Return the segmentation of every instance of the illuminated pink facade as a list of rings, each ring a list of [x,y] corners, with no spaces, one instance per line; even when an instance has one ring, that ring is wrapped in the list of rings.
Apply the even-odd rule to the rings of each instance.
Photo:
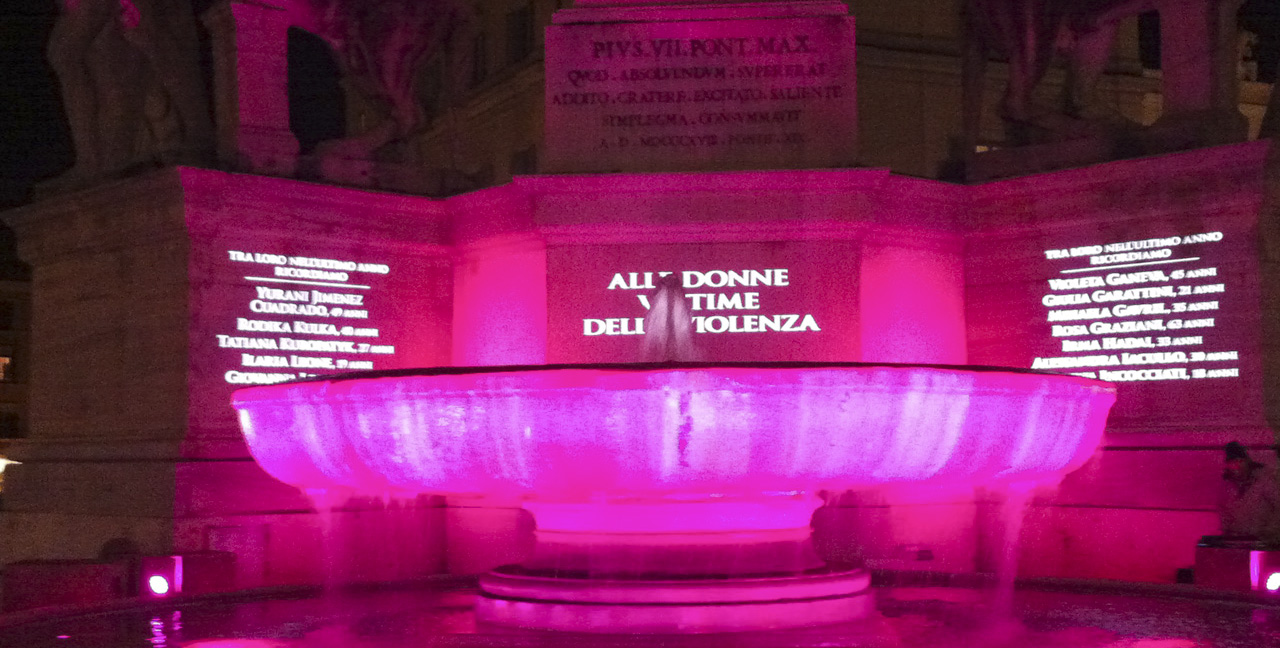
[[[1198,283],[1227,285],[1209,339],[1215,351],[1237,350],[1243,377],[1201,381],[1135,381],[1119,383],[1118,415],[1098,455],[1030,513],[1023,568],[1026,574],[1170,579],[1175,565],[1190,565],[1195,539],[1217,529],[1212,507],[1216,453],[1178,450],[1179,443],[1214,445],[1234,437],[1269,442],[1260,399],[1258,345],[1256,260],[1243,248],[1252,245],[1263,145],[1242,145],[967,188],[899,177],[875,170],[528,177],[505,186],[442,201],[422,201],[425,217],[447,225],[453,279],[434,279],[453,300],[420,307],[398,292],[395,307],[422,317],[435,312],[434,336],[450,330],[451,363],[458,366],[634,361],[642,349],[633,322],[644,315],[645,272],[690,271],[705,277],[716,270],[787,269],[787,285],[708,289],[708,293],[758,292],[759,309],[730,311],[744,329],[743,314],[812,316],[819,330],[704,333],[694,335],[703,361],[897,362],[1031,366],[1040,358],[1098,355],[1091,351],[1064,355],[1043,299],[1054,292],[1046,279],[1063,276],[1044,250],[1085,244],[1221,231],[1225,239],[1199,247],[1223,279]],[[828,555],[881,556],[879,564],[961,571],[992,564],[982,547],[984,504],[964,489],[915,493],[877,488],[856,497],[857,507],[818,510],[818,547]],[[524,560],[532,549],[512,498],[451,496],[443,523],[453,529],[442,548],[447,570],[475,571]],[[1161,188],[1174,176],[1223,178],[1200,184],[1233,193],[1207,196],[1190,222],[1185,207],[1152,195],[1127,195],[1131,177]],[[914,544],[930,547],[936,560],[920,565],[894,562],[891,547]],[[1145,206],[1118,219],[1113,212],[1133,199]],[[379,363],[378,370],[416,366],[396,358]],[[1207,399],[1234,407],[1169,405]],[[1102,527],[1117,542],[1084,540]],[[209,386],[228,398],[232,386]]]
[[[1267,143],[1227,145],[962,186],[859,167],[854,21],[845,2],[717,3],[662,7],[591,0],[558,10],[547,33],[544,173],[442,200],[280,178],[300,167],[286,109],[284,45],[289,18],[265,5],[239,2],[210,19],[220,31],[219,151],[230,172],[178,166],[103,184],[6,214],[33,274],[30,440],[14,447],[21,464],[7,470],[0,558],[90,558],[118,539],[151,556],[216,550],[236,555],[236,586],[407,580],[439,573],[485,574],[483,613],[545,628],[560,604],[689,603],[688,616],[633,616],[631,628],[662,631],[671,622],[716,630],[782,624],[806,612],[756,604],[796,593],[816,622],[865,612],[865,572],[855,569],[725,590],[646,583],[643,593],[594,581],[588,590],[538,575],[545,569],[615,573],[696,563],[690,574],[751,577],[709,538],[727,532],[748,562],[800,573],[825,563],[940,572],[992,572],[1000,562],[999,486],[1012,480],[1049,484],[1033,493],[1018,557],[1021,575],[1167,582],[1193,562],[1196,539],[1216,531],[1221,444],[1234,438],[1257,451],[1274,443],[1276,350],[1264,332],[1276,320],[1270,260],[1279,257],[1262,211]],[[640,361],[654,287],[671,275],[687,298],[695,370],[583,368]],[[229,404],[236,389],[353,371],[406,372],[395,382],[312,382],[243,392],[249,440]],[[371,186],[379,161],[346,160],[331,181]],[[1019,373],[1029,368],[1115,382],[1115,409],[1101,430],[1110,396],[1083,379]],[[362,398],[355,410],[335,409],[311,392]],[[705,603],[734,603],[739,616],[704,617]],[[1011,367],[1015,372],[956,373],[958,366]],[[486,375],[459,368],[547,367]],[[512,601],[543,597],[535,610]],[[289,395],[270,407],[260,395]]]
[[[92,556],[112,537],[135,537],[149,554],[222,549],[237,552],[240,586],[320,582],[329,576],[319,554],[336,553],[344,581],[394,580],[443,572],[477,573],[530,559],[535,547],[532,525],[516,497],[449,495],[387,506],[361,499],[338,505],[328,541],[308,497],[264,473],[252,460],[229,402],[246,374],[326,373],[322,369],[270,366],[306,357],[371,363],[376,371],[425,367],[632,362],[641,356],[640,336],[627,334],[644,315],[645,273],[688,271],[716,281],[715,271],[759,271],[757,285],[688,290],[724,295],[726,309],[701,312],[709,332],[693,335],[703,362],[854,362],[1031,367],[1038,359],[1154,352],[1149,349],[1066,352],[1054,329],[1080,320],[1049,321],[1050,313],[1086,307],[1045,305],[1045,296],[1160,287],[1153,283],[1054,290],[1048,280],[1081,275],[1137,274],[1163,266],[1069,274],[1089,257],[1047,258],[1045,251],[1219,232],[1221,240],[1168,248],[1200,272],[1218,273],[1183,285],[1225,290],[1192,299],[1154,297],[1086,306],[1217,301],[1212,326],[1176,335],[1203,338],[1191,351],[1236,352],[1238,360],[1189,361],[1171,367],[1238,369],[1238,378],[1119,381],[1115,411],[1096,455],[1033,503],[1024,528],[1022,574],[1171,581],[1177,568],[1193,564],[1195,540],[1218,529],[1214,505],[1222,443],[1235,437],[1252,447],[1272,443],[1262,375],[1270,360],[1261,341],[1263,267],[1256,253],[1265,143],[1209,149],[966,187],[897,176],[880,169],[530,177],[444,201],[182,167],[11,215],[38,287],[67,273],[72,258],[123,297],[92,300],[93,316],[75,317],[83,291],[35,291],[35,318],[85,330],[73,335],[35,326],[32,419],[38,430],[120,430],[145,420],[156,442],[111,448],[121,463],[102,478],[145,497],[116,505],[95,488],[54,498],[40,484],[57,483],[61,461],[79,461],[75,444],[44,444],[5,480],[10,538],[47,532],[75,539],[64,556]],[[814,512],[814,546],[822,558],[888,568],[988,572],[994,566],[989,496],[966,488],[877,487],[843,495]],[[282,349],[280,340],[359,342],[356,329],[377,329],[369,341],[392,354]],[[367,290],[260,281],[339,269],[317,267],[325,260],[356,264],[344,282]],[[132,366],[142,373],[107,390],[82,390],[84,366]],[[290,305],[352,308],[359,317],[328,318],[284,313]],[[66,340],[121,338],[112,321],[134,321],[125,343],[102,348],[67,345]],[[360,305],[314,304],[310,290],[363,296]],[[45,509],[86,516],[73,535],[61,533]],[[1146,338],[1146,333],[1086,333],[1065,339]],[[1097,319],[1111,324],[1172,319],[1174,314]],[[80,209],[86,199],[113,210],[110,218],[91,217]],[[111,224],[145,217],[149,238]],[[294,321],[336,326],[294,333]],[[146,294],[146,318],[139,320],[137,294]]]

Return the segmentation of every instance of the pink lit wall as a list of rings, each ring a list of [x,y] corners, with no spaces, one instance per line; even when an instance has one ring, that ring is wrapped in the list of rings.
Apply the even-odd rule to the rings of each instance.
[[[241,386],[356,370],[380,370],[448,364],[451,342],[452,281],[448,249],[439,243],[444,232],[442,213],[429,202],[262,178],[236,178],[236,184],[226,184],[227,174],[193,172],[184,176],[188,189],[188,229],[192,242],[190,257],[190,370],[188,385],[191,395],[189,450],[193,455],[236,454],[237,446],[222,443],[239,438],[227,403],[233,390]]]
[[[452,364],[459,366],[479,366],[540,364],[546,362],[547,294],[545,241],[533,224],[531,198],[528,193],[509,185],[455,197],[448,201],[451,219],[450,241],[454,247],[453,283],[454,287]]]
[[[800,360],[964,363],[962,195],[917,180],[894,178],[880,169],[527,177],[508,185],[449,200],[457,243],[454,359],[459,365],[641,361],[642,323],[658,278],[669,271],[680,278],[695,322],[694,355],[708,361]]]
[[[945,246],[940,243],[932,248],[912,248],[883,244],[869,244],[863,247],[861,292],[862,322],[863,333],[861,359],[867,362],[949,364],[966,364],[966,348],[964,321],[963,262],[959,245]]]
[[[542,364],[546,361],[547,310],[548,312],[546,254],[544,245],[535,236],[500,237],[460,251],[454,270],[455,287],[453,365],[472,366]]]
[[[1222,444],[1234,439],[1252,447],[1254,457],[1274,466],[1274,433],[1264,420],[1262,312],[1256,235],[1266,143],[1251,143],[1096,166],[975,186],[965,263],[969,362],[1044,368],[1064,372],[1088,372],[1116,381],[1118,392],[1102,450],[1033,507],[1025,526],[1022,568],[1027,575],[1170,581],[1178,568],[1191,566],[1198,537],[1218,532],[1215,496],[1221,485]]]
[[[334,577],[348,582],[396,580],[443,571],[443,512],[431,501],[395,504],[339,502],[349,510],[331,517],[331,536],[325,541],[311,501],[298,491],[267,476],[249,456],[230,404],[231,392],[249,382],[362,370],[446,365],[450,362],[453,290],[452,265],[443,206],[434,201],[266,178],[187,169],[182,171],[189,241],[188,428],[176,474],[172,547],[180,551],[226,550],[237,553],[238,586],[322,582],[328,554],[340,568]]]
[[[1088,373],[1117,382],[1120,393],[1109,425],[1116,442],[1135,434],[1264,430],[1261,375],[1260,296],[1256,225],[1260,194],[1260,145],[1242,145],[1012,180],[976,189],[976,232],[970,236],[966,261],[970,359],[975,363],[1039,368],[1070,373]],[[1270,431],[1256,440],[1270,443]]]
[[[1174,570],[1189,563],[1195,538],[1214,531],[1213,494],[1220,444],[1234,437],[1256,446],[1273,443],[1263,419],[1258,265],[1254,251],[1262,148],[1259,144],[1206,150],[966,187],[895,177],[879,169],[679,174],[679,173],[520,177],[511,184],[438,202],[256,179],[232,200],[196,182],[190,195],[192,239],[192,452],[200,456],[243,456],[223,408],[231,388],[223,380],[229,359],[239,356],[208,342],[234,325],[254,287],[240,262],[229,261],[228,249],[384,263],[393,271],[373,282],[369,310],[386,320],[379,333],[395,340],[396,354],[375,367],[628,362],[642,359],[638,327],[656,274],[689,272],[707,329],[694,335],[696,354],[708,361],[828,360],[1030,367],[1062,358],[1159,352],[1163,349],[1108,349],[1108,353],[1066,348],[1062,341],[1102,344],[1104,338],[1146,338],[1144,331],[1055,335],[1054,326],[1174,319],[1176,314],[1052,315],[1049,312],[1174,302],[1215,302],[1203,340],[1178,351],[1235,352],[1234,358],[1107,366],[1107,371],[1183,368],[1190,372],[1215,361],[1238,376],[1122,381],[1103,450],[1053,492],[1042,496],[1029,519],[1023,560],[1028,574],[1169,580]],[[954,570],[988,567],[993,559],[983,555],[986,502],[970,493],[865,493],[823,510],[824,541],[832,555],[856,555],[896,567]],[[450,501],[442,562],[464,572],[518,560],[529,532],[512,501]],[[1169,250],[1186,268],[1215,269],[1197,280],[1168,280],[1081,288],[1048,280],[1179,267],[1179,263],[1073,272],[1120,261],[1092,263],[1090,254],[1072,250],[1108,245],[1137,245],[1117,253]],[[187,470],[182,507],[195,511],[237,511],[255,493],[268,491],[262,479]],[[1089,295],[1095,291],[1174,287],[1174,297],[1141,292],[1098,303],[1059,304],[1046,295]],[[1135,242],[1220,234],[1220,239],[1145,248]],[[904,545],[930,549],[937,562],[918,564],[900,551]],[[792,330],[765,330],[760,317],[794,316]],[[708,285],[734,271],[755,285]]]

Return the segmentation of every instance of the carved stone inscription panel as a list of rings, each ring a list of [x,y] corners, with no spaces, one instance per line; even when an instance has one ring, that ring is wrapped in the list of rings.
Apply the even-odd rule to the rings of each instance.
[[[552,25],[547,31],[546,86],[546,170],[553,173],[672,171],[842,167],[855,163],[857,130],[853,17],[840,15],[796,18]]]

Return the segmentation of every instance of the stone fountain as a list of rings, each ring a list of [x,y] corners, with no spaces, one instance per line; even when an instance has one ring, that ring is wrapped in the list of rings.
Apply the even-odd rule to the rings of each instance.
[[[661,633],[750,631],[843,622],[872,610],[869,573],[857,566],[824,564],[810,544],[810,522],[820,491],[899,483],[949,484],[960,488],[1053,481],[1084,462],[1098,445],[1114,393],[1110,386],[1081,378],[1013,370],[833,363],[702,364],[693,350],[690,307],[673,273],[648,299],[639,356],[647,364],[534,366],[379,372],[244,389],[234,397],[253,458],[275,478],[333,501],[344,496],[411,498],[423,494],[498,496],[518,500],[535,520],[536,546],[529,559],[482,575],[475,614],[480,621],[542,630]],[[640,6],[601,0],[558,11],[546,34],[546,173],[709,171],[854,166],[857,137],[853,21],[840,2],[700,3]],[[665,103],[699,106],[698,111],[667,116],[641,114]]]
[[[394,279],[368,295],[385,344],[406,353],[378,368],[432,364],[595,360],[613,349],[580,335],[583,317],[631,315],[589,293],[591,272],[693,268],[703,258],[741,265],[776,246],[781,264],[809,262],[811,287],[779,292],[775,314],[832,305],[831,324],[795,348],[745,336],[753,358],[989,363],[1028,366],[1035,358],[1065,353],[1042,310],[1046,279],[1070,271],[1045,262],[1045,249],[1224,230],[1229,242],[1205,254],[1205,271],[1230,268],[1219,328],[1207,331],[1206,350],[1241,355],[1228,380],[1136,383],[1115,432],[1165,433],[1145,453],[1187,483],[1138,483],[1161,525],[1133,524],[1132,503],[1110,497],[1130,463],[1102,461],[1073,496],[1099,515],[1054,516],[1071,544],[1053,535],[1037,556],[1050,576],[1091,568],[1090,576],[1163,579],[1203,527],[1205,506],[1191,496],[1218,479],[1185,454],[1210,428],[1270,440],[1263,418],[1256,211],[1264,146],[1211,150],[969,187],[949,186],[858,168],[853,19],[846,4],[832,1],[667,4],[583,1],[558,13],[546,36],[547,174],[444,203],[270,178],[297,161],[276,151],[290,147],[283,56],[265,56],[267,27],[281,53],[287,25],[266,2],[219,3],[214,38],[232,82],[219,105],[220,142],[257,177],[186,168],[100,189],[90,204],[73,195],[9,216],[43,285],[33,327],[64,340],[109,340],[97,346],[37,344],[32,386],[34,458],[12,474],[6,499],[11,547],[58,548],[46,538],[75,537],[85,557],[123,528],[157,554],[236,547],[250,586],[307,578],[278,568],[297,543],[260,522],[304,507],[239,463],[224,396],[247,365],[239,349],[220,345],[258,296],[248,270],[226,261],[229,250],[389,263]],[[799,625],[853,617],[868,608],[861,571],[823,567],[806,543],[813,491],[898,482],[980,484],[1057,478],[1096,448],[1109,394],[1095,382],[1011,371],[845,365],[655,365],[375,373],[243,392],[238,398],[254,455],[276,477],[307,490],[394,497],[423,493],[499,493],[521,497],[538,524],[538,552],[524,564],[486,576],[479,611],[488,620],[535,627],[586,630],[719,630]],[[1185,117],[1224,97],[1217,83],[1177,83],[1166,69],[1166,89],[1213,89],[1164,99]],[[142,379],[82,388],[86,366],[113,368],[134,357],[166,360],[134,368]],[[138,318],[137,284],[172,277],[147,303],[164,317]],[[1104,541],[1127,547],[1099,562],[1080,549]],[[148,434],[164,429],[173,454],[158,462]],[[84,488],[53,493],[45,485],[63,471]],[[155,491],[150,504],[99,494]],[[111,457],[109,481],[84,456]],[[604,247],[614,265],[583,268]],[[101,294],[71,288],[90,275]],[[84,308],[88,299],[95,317],[58,317]],[[684,95],[678,110],[649,109]],[[70,437],[93,442],[63,454]],[[636,48],[660,66],[634,63]]]
[[[585,632],[711,632],[771,629],[848,621],[872,610],[868,574],[861,568],[823,564],[809,544],[809,520],[818,503],[816,490],[911,482],[972,486],[1047,481],[1081,465],[1097,447],[1115,393],[1109,385],[1081,378],[1001,369],[789,363],[735,364],[666,363],[629,365],[468,368],[362,374],[243,389],[234,395],[243,430],[255,459],[275,478],[308,491],[397,498],[426,493],[517,496],[536,521],[536,550],[528,561],[494,570],[480,578],[478,620],[528,628]]]

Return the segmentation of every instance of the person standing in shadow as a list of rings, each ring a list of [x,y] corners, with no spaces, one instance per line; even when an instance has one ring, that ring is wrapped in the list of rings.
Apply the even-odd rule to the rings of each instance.
[[[1244,446],[1235,440],[1225,445],[1225,460],[1222,485],[1218,505],[1223,539],[1254,540],[1269,544],[1280,543],[1280,496],[1273,471],[1259,462],[1253,461]]]

